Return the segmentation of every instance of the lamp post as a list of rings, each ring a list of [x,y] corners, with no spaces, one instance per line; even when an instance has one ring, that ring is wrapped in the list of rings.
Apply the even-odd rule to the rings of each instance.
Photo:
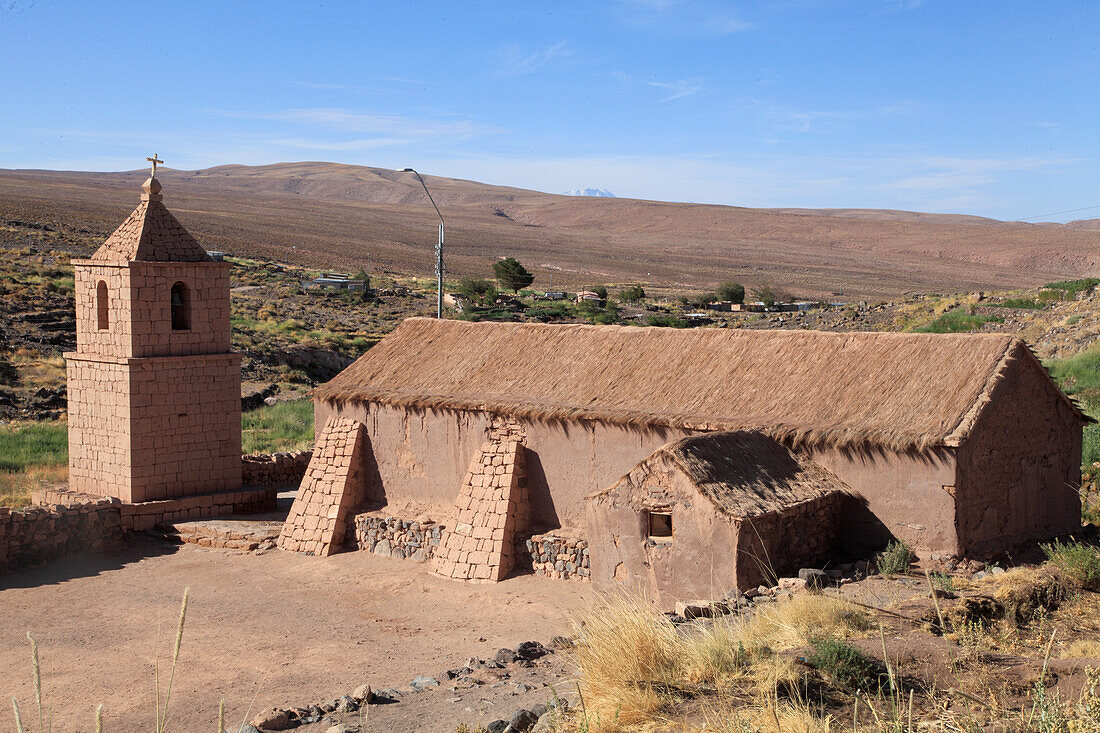
[[[412,168],[406,168],[399,171],[403,173],[413,173],[417,177],[434,208],[440,221],[438,232],[438,239],[436,251],[437,259],[436,265],[437,283],[437,318],[442,318],[443,302],[443,289],[444,267],[443,255],[444,237],[444,220],[421,175]]]

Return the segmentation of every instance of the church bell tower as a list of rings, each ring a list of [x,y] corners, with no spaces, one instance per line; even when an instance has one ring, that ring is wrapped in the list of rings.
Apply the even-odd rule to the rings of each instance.
[[[65,354],[67,363],[70,490],[136,503],[236,490],[241,486],[240,354],[230,352],[230,264],[214,260],[163,205],[156,156],[152,157],[152,175],[144,182],[140,203],[123,224],[88,259],[74,260],[77,337],[76,351]]]

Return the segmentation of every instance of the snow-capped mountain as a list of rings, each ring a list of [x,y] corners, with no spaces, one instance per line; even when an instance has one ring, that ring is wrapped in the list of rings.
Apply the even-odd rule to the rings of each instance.
[[[616,197],[613,193],[605,189],[591,188],[586,188],[582,189],[577,189],[566,191],[564,195],[575,196],[606,197]]]

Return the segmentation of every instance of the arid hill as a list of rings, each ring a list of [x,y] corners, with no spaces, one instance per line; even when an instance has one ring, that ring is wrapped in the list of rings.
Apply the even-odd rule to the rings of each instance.
[[[447,221],[448,276],[487,275],[493,259],[514,255],[536,273],[536,287],[638,282],[698,290],[732,278],[751,286],[768,283],[807,297],[842,293],[845,298],[889,298],[905,292],[952,292],[1019,287],[1100,273],[1100,233],[1084,222],[1066,225],[1003,222],[977,217],[880,210],[761,209],[610,198],[569,197],[448,178],[426,177]],[[349,269],[367,265],[399,273],[432,273],[436,218],[414,176],[384,169],[310,162],[250,167],[231,165],[196,171],[163,170],[167,206],[207,247],[237,254]],[[22,171],[0,171],[0,223],[48,224],[88,248],[107,235],[134,207],[145,172],[101,173]]]

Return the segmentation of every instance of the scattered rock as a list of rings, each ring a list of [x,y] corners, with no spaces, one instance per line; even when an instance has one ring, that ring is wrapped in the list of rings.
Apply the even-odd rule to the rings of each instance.
[[[807,589],[814,591],[818,591],[823,589],[830,584],[830,576],[824,571],[819,569],[803,568],[798,571],[798,579],[804,581]]]
[[[503,720],[496,720],[489,723],[486,728],[487,733],[503,733],[508,726],[508,722]]]
[[[417,676],[410,682],[410,686],[419,691],[420,691],[439,686],[440,684],[439,680],[429,676]]]
[[[515,662],[518,657],[517,653],[514,650],[506,648],[501,648],[496,654],[494,658],[499,664],[509,664]]]
[[[778,589],[784,591],[796,591],[805,590],[808,584],[807,581],[799,577],[800,578],[780,578],[778,582]]]
[[[269,708],[259,713],[250,721],[252,726],[272,731],[281,731],[290,728],[290,718],[288,712],[285,710],[274,708]]]
[[[551,639],[549,647],[552,649],[565,650],[573,648],[575,645],[572,639],[562,636],[556,636]]]
[[[513,731],[517,733],[527,733],[537,723],[538,719],[531,711],[524,709],[520,709],[515,712],[509,721],[507,728],[508,731]]]
[[[686,619],[709,618],[720,614],[712,603],[708,601],[697,600],[695,601],[677,602],[675,606],[676,614]]]
[[[352,696],[344,695],[338,699],[335,711],[341,713],[356,712],[359,708],[359,703]]]
[[[527,641],[519,644],[515,652],[519,658],[527,660],[534,660],[546,655],[550,652],[540,643],[536,641]]]

